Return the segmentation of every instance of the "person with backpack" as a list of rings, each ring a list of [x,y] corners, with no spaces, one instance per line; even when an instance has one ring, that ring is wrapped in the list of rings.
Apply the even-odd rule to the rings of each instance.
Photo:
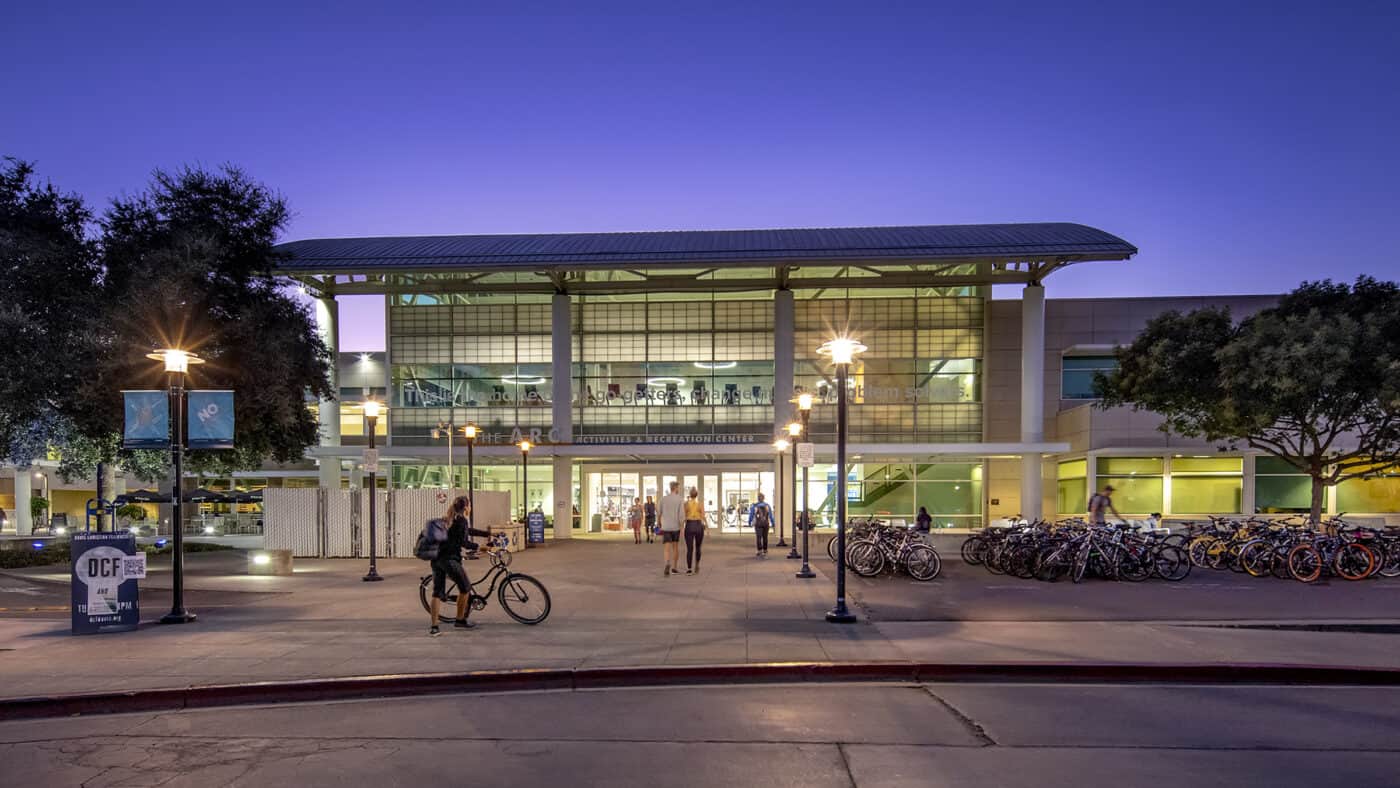
[[[760,492],[757,495],[757,502],[750,506],[748,520],[749,525],[754,531],[755,535],[757,552],[756,557],[765,558],[768,550],[768,533],[774,519],[774,515],[771,507],[765,500],[764,493]]]
[[[442,518],[429,521],[420,535],[415,554],[421,559],[429,560],[433,575],[433,597],[430,605],[431,623],[429,634],[433,638],[441,634],[439,626],[441,602],[445,599],[447,578],[451,577],[458,587],[454,628],[469,629],[477,626],[467,620],[471,591],[470,583],[462,564],[462,551],[464,547],[476,549],[477,545],[469,540],[470,536],[491,537],[491,531],[472,528],[470,524],[471,506],[467,496],[460,496],[451,502]]]
[[[1120,520],[1126,520],[1113,506],[1111,495],[1116,489],[1110,485],[1105,485],[1102,492],[1094,494],[1089,500],[1088,511],[1091,524],[1102,525],[1106,524],[1106,512],[1111,511]]]
[[[643,508],[644,514],[644,527],[646,534],[646,543],[653,543],[657,522],[657,506],[653,500],[653,496],[648,495]]]

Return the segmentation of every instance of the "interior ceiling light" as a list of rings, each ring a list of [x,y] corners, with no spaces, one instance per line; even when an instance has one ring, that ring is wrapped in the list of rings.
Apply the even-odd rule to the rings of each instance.
[[[520,385],[539,385],[545,382],[545,377],[535,377],[512,375],[506,375],[501,378],[502,382],[509,384]]]
[[[712,370],[727,369],[731,369],[737,367],[737,361],[705,362],[696,361],[693,366],[702,369]]]
[[[647,385],[655,387],[663,387],[669,384],[674,384],[678,386],[684,385],[686,381],[682,378],[676,377],[655,377],[647,380]]]

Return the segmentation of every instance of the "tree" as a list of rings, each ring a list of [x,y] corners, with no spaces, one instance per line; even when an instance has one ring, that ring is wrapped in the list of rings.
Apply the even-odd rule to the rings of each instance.
[[[330,354],[305,307],[289,297],[272,273],[276,260],[273,247],[290,214],[283,199],[233,166],[214,172],[186,168],[173,173],[157,172],[146,192],[114,201],[101,220],[100,257],[104,273],[101,290],[105,308],[99,361],[77,389],[79,407],[72,416],[79,432],[102,447],[105,462],[122,423],[121,388],[165,388],[164,372],[143,354],[159,347],[178,347],[198,353],[208,363],[191,369],[188,386],[235,390],[235,450],[190,452],[190,470],[220,473],[257,468],[267,457],[280,462],[297,461],[319,438],[318,422],[305,405],[305,396],[333,397],[328,374]]]
[[[22,466],[42,455],[62,429],[65,403],[92,360],[91,327],[98,308],[100,270],[95,245],[86,235],[93,217],[81,198],[36,181],[32,164],[6,157],[0,160],[0,332],[4,345],[5,370],[0,377],[0,457]]]
[[[299,460],[318,439],[318,423],[304,404],[306,396],[330,398],[329,355],[306,308],[290,298],[272,273],[276,260],[273,247],[289,216],[285,200],[235,168],[157,172],[145,192],[115,200],[96,226],[81,199],[35,183],[32,166],[6,158],[0,168],[0,334],[6,341],[7,374],[0,377],[0,454],[24,464],[50,447],[59,449],[64,474],[98,475],[100,493],[115,464],[147,480],[167,462],[158,453],[121,450],[122,389],[165,388],[164,372],[144,354],[160,347],[179,347],[198,353],[210,363],[192,369],[188,386],[235,390],[236,450],[191,452],[189,469],[222,473],[258,467],[268,457],[280,462]]]
[[[1100,408],[1126,406],[1162,415],[1161,430],[1236,446],[1239,442],[1281,459],[1312,478],[1311,522],[1319,523],[1325,488],[1353,478],[1372,476],[1400,465],[1400,286],[1363,276],[1350,286],[1327,281],[1306,283],[1281,299],[1278,305],[1236,323],[1226,309],[1204,308],[1184,314],[1172,310],[1153,319],[1129,346],[1116,348],[1117,371],[1096,378]]]

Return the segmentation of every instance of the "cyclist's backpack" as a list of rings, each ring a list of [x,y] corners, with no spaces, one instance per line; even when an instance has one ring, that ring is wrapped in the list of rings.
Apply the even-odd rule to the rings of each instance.
[[[447,540],[447,529],[442,519],[435,518],[427,521],[417,540],[414,552],[416,557],[422,560],[431,561],[438,557],[441,544]]]
[[[770,525],[770,509],[766,506],[757,506],[757,511],[755,512],[754,525],[757,528],[768,528]]]

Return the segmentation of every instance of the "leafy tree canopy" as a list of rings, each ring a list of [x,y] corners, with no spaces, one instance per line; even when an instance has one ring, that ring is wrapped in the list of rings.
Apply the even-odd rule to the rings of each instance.
[[[1224,309],[1208,308],[1185,313],[1171,311],[1154,318],[1132,344],[1117,349],[1118,370],[1095,380],[1102,407],[1128,406],[1161,414],[1165,431],[1232,444],[1242,443],[1285,460],[1314,479],[1312,519],[1319,519],[1323,487],[1400,465],[1400,286],[1364,276],[1351,285],[1323,281],[1306,283],[1281,299],[1278,305],[1236,323]]]

